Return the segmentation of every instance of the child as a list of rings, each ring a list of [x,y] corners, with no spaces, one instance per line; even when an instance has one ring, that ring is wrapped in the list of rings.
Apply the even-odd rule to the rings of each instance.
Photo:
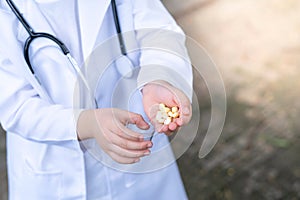
[[[118,17],[123,32],[129,32],[141,49],[137,52],[129,52],[131,46],[126,43],[128,55],[123,55],[130,58],[134,65],[140,65],[137,80],[137,88],[141,93],[142,110],[129,111],[111,106],[112,90],[123,75],[116,70],[116,62],[103,75],[105,83],[99,81],[96,98],[98,108],[80,109],[73,104],[74,90],[78,75],[56,44],[43,39],[33,41],[29,51],[30,63],[37,78],[33,76],[23,55],[23,46],[29,34],[8,5],[8,1],[0,0],[0,42],[0,89],[1,93],[0,104],[0,120],[7,133],[7,156],[10,199],[44,199],[152,199],[187,199],[181,179],[166,136],[188,123],[191,117],[191,108],[190,104],[192,75],[191,68],[186,59],[187,55],[184,46],[184,35],[159,0],[117,0]],[[45,32],[55,36],[64,42],[77,62],[82,63],[97,49],[96,47],[116,35],[114,16],[112,10],[112,3],[108,0],[91,0],[87,1],[73,0],[15,0],[14,3],[35,32]],[[156,123],[151,109],[160,103],[179,107],[181,117],[164,126]],[[147,117],[155,124],[156,130],[165,134],[160,134],[151,141],[143,139],[141,134],[125,128],[128,123],[136,124],[141,129],[148,129]],[[93,140],[110,162],[96,158],[89,150],[93,148],[89,144],[85,146],[83,142]],[[145,171],[139,166],[145,166],[151,156],[157,165]],[[175,49],[175,53],[158,50],[161,44],[166,49]],[[115,48],[110,46],[102,51],[103,53]],[[184,86],[179,80],[187,80],[188,84]],[[170,162],[164,163],[164,159],[170,159]],[[168,150],[159,152],[164,147]],[[158,152],[159,156],[152,155]],[[182,56],[175,55],[179,52]]]

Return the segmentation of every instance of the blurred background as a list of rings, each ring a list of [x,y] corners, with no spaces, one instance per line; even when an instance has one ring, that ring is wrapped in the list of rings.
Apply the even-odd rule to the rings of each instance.
[[[211,153],[203,159],[199,159],[197,155],[202,141],[201,136],[206,131],[210,117],[210,101],[209,95],[200,79],[195,80],[194,87],[197,93],[201,110],[200,128],[197,138],[188,150],[179,160],[179,165],[190,199],[289,199],[293,200],[300,199],[300,125],[299,121],[300,113],[300,78],[300,0],[262,0],[258,1],[248,0],[163,0],[167,7],[184,30],[186,34],[194,39],[206,49],[216,64],[224,80],[227,96],[227,115],[225,125],[220,139]]]
[[[187,151],[178,161],[179,167],[190,199],[200,200],[213,199],[271,199],[284,199],[293,200],[300,199],[300,121],[300,103],[299,99],[300,79],[300,0],[262,0],[258,1],[248,0],[163,0],[163,2],[187,35],[193,38],[205,48],[218,67],[224,81],[227,95],[227,115],[225,125],[221,136],[217,144],[211,153],[203,159],[198,159],[198,152],[200,148],[203,136],[207,129],[210,117],[210,99],[209,94],[201,77],[197,78],[194,84],[198,96],[201,113],[200,128],[197,136],[193,143]],[[5,148],[5,135],[3,130],[0,134],[0,199],[7,199]]]

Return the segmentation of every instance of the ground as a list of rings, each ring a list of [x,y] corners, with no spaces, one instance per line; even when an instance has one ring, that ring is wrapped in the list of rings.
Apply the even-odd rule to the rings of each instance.
[[[299,92],[300,81],[298,77],[300,70],[300,2],[296,0],[264,0],[260,1],[244,0],[190,0],[183,3],[178,0],[164,0],[167,6],[188,35],[201,44],[208,52],[216,64],[223,78],[227,95],[227,115],[225,125],[219,141],[211,153],[205,159],[199,159],[197,155],[202,141],[200,136],[207,130],[210,113],[210,106],[209,95],[205,89],[197,91],[200,100],[201,116],[201,124],[198,137],[187,151],[179,160],[179,165],[190,199],[300,199],[300,159],[298,155],[300,148],[300,126],[298,122],[300,114]],[[196,79],[194,88],[201,88],[202,82]]]
[[[179,167],[190,199],[196,200],[217,199],[271,199],[289,199],[293,200],[300,199],[300,124],[298,120],[300,116],[299,86],[300,58],[300,0],[263,0],[259,1],[247,0],[164,0],[163,2],[187,35],[203,46],[216,64],[224,81],[227,97],[227,115],[222,135],[212,152],[203,159],[198,159],[198,152],[203,138],[208,126],[211,111],[209,94],[201,77],[196,77],[194,84],[201,110],[200,126],[197,136],[192,144],[178,161]],[[5,159],[5,145],[4,134],[0,134],[0,199],[7,199]]]

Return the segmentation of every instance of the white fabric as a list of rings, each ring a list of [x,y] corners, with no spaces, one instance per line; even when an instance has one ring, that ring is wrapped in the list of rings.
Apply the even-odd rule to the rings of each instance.
[[[85,148],[77,141],[76,126],[77,117],[81,110],[73,105],[73,96],[76,80],[76,74],[67,59],[55,45],[48,41],[42,40],[35,42],[31,49],[31,60],[42,87],[38,83],[29,70],[23,57],[23,45],[28,35],[7,6],[5,0],[0,0],[0,28],[5,31],[0,31],[0,89],[1,93],[0,104],[0,122],[7,131],[7,154],[9,185],[9,199],[13,200],[24,199],[38,200],[43,199],[123,199],[127,200],[144,199],[187,199],[176,164],[171,162],[163,168],[149,173],[137,174],[121,172],[104,165],[89,153],[89,148],[93,149],[94,141],[87,141]],[[91,0],[87,1],[79,0],[50,0],[46,1],[34,0],[14,0],[16,4],[35,31],[42,31],[55,35],[67,45],[78,63],[82,63],[98,45],[102,43],[115,34],[115,28],[108,0]],[[159,0],[121,0],[117,2],[123,32],[132,31],[139,28],[162,28],[182,33],[165,9]],[[140,50],[127,55],[135,65],[145,66],[171,63],[175,70],[187,80],[192,80],[191,69],[187,61],[176,58],[179,62],[174,64],[174,58],[167,55],[163,58],[156,56],[162,52]],[[112,91],[120,76],[115,67],[106,69],[103,78],[99,80],[94,88],[99,107],[107,107],[111,106]],[[143,32],[135,31],[125,36],[129,50],[150,42],[152,38]],[[168,145],[167,137],[161,135],[154,138],[154,145],[153,152],[160,152],[161,148],[166,148],[166,158],[172,160],[173,156]],[[144,114],[140,103],[141,97],[138,93],[135,100],[139,102],[129,109]],[[177,42],[184,52],[184,36]],[[115,56],[114,47],[104,45],[106,52],[112,51]],[[140,70],[139,78],[146,75],[147,71]],[[167,77],[167,81],[175,83],[174,78]],[[102,59],[104,63],[109,60]],[[92,75],[87,71],[88,77]],[[146,84],[142,81],[139,85]],[[161,63],[157,61],[163,59]]]

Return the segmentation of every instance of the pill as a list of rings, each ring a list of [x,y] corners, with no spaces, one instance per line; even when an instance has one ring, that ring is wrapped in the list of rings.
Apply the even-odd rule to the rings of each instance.
[[[165,107],[165,112],[167,113],[171,111],[172,110],[168,107]]]
[[[169,125],[171,123],[172,119],[171,117],[166,117],[168,118],[164,121],[164,125]]]
[[[173,113],[173,117],[172,115],[173,118],[178,118],[179,117],[179,113],[177,112]]]
[[[174,113],[174,112],[178,112],[178,107],[174,106],[176,107],[172,107],[171,111]]]
[[[165,107],[166,106],[162,103],[160,103],[159,106],[159,110],[164,111]]]
[[[161,124],[168,125],[173,121],[174,122],[177,117],[178,119],[179,115],[179,110],[177,106],[169,107],[162,103],[160,103],[159,106],[159,108],[156,114],[156,118],[157,122]]]

